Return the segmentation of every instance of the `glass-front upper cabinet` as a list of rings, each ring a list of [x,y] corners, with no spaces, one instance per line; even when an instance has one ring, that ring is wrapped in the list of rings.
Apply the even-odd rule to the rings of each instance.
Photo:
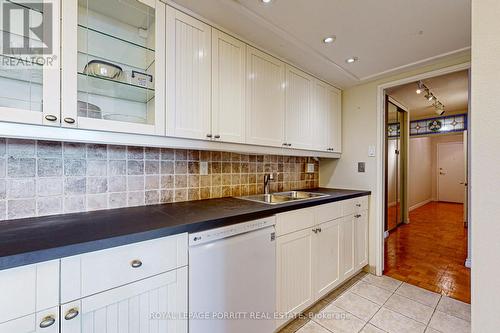
[[[62,7],[63,74],[62,87],[62,126],[131,133],[165,135],[165,34],[165,4],[157,0],[62,0]]]
[[[30,0],[22,1],[0,0],[0,121],[60,126],[60,31],[59,27],[60,13],[60,0]]]

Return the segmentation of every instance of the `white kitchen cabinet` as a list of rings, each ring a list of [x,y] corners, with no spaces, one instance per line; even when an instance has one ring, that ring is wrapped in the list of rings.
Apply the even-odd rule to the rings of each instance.
[[[206,24],[171,7],[167,7],[167,23],[166,27],[167,43],[167,135],[184,138],[199,139],[210,139],[211,125],[211,27]]]
[[[353,217],[356,219],[355,224],[356,243],[355,256],[355,270],[359,270],[368,264],[368,215],[366,210],[362,212],[357,214]]]
[[[314,85],[314,94],[312,116],[312,123],[311,127],[314,134],[312,141],[312,145],[315,149],[330,152],[341,153],[341,138],[342,134],[341,113],[341,91],[320,80],[315,80]]]
[[[61,310],[61,333],[121,333],[126,332],[137,333],[172,332],[179,333],[187,333],[187,320],[178,316],[187,313],[188,308],[187,304],[188,296],[187,285],[188,281],[187,268],[184,267],[129,284],[62,305]]]
[[[340,254],[340,258],[341,268],[340,272],[342,281],[350,277],[354,274],[355,270],[355,225],[356,220],[353,216],[343,217],[340,225],[341,243]]]
[[[9,321],[0,323],[0,333],[59,333],[59,307],[54,307],[43,311]]]
[[[33,22],[51,22],[47,24],[42,23],[42,27],[47,39],[46,44],[51,46],[51,50],[43,50],[46,54],[41,54],[42,50],[30,49],[33,54],[22,56],[28,52],[24,50],[3,48],[0,54],[2,65],[0,69],[0,121],[45,125],[60,126],[60,36],[58,28],[60,17],[60,1],[47,0],[36,2],[20,3],[12,1],[2,1],[3,10],[7,13],[20,13],[26,17],[30,17]],[[15,25],[11,25],[11,30],[2,30],[2,38],[4,45],[8,44],[28,47],[39,46],[35,41],[24,34],[29,31],[25,29],[17,30]],[[44,10],[45,6],[53,6],[50,10]],[[35,56],[39,54],[39,59]]]
[[[319,226],[314,229],[315,234],[313,258],[314,258],[313,274],[314,280],[314,291],[315,299],[319,299],[327,294],[335,288],[341,282],[340,269],[340,255],[341,249],[340,228],[342,219],[337,219],[317,225]]]
[[[252,144],[280,147],[285,143],[285,131],[284,127],[285,119],[285,91],[284,87],[285,75],[285,64],[281,61],[261,51],[247,45],[247,89],[246,100],[247,104],[246,113],[246,142]]]
[[[286,90],[285,137],[285,145],[292,148],[309,149],[313,147],[313,130],[312,126],[313,120],[313,112],[312,114],[314,91],[314,78],[302,71],[294,67],[286,65]]]
[[[235,38],[216,29],[212,29],[212,129],[210,133],[213,139],[226,142],[245,143],[245,120],[246,115],[245,111],[246,81],[246,44]]]
[[[328,100],[327,127],[327,149],[333,152],[338,153],[342,153],[341,139],[342,141],[342,114],[341,116],[342,106],[341,91],[338,89],[329,85],[328,84],[327,91]]]
[[[277,312],[288,316],[300,313],[314,302],[312,269],[313,243],[313,234],[310,228],[295,232],[277,238],[276,244],[277,248]],[[277,321],[278,327],[286,322],[286,319]]]
[[[62,5],[62,123],[63,127],[132,133],[165,135],[165,59],[166,53],[164,32],[165,26],[166,5],[158,0],[130,0],[125,3],[121,0],[93,1],[63,0]]]

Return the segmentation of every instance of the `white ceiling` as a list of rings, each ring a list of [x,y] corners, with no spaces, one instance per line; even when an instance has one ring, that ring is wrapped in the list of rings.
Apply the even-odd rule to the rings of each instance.
[[[206,18],[212,22],[277,55],[340,87],[346,87],[354,85],[389,74],[394,74],[425,63],[436,61],[444,57],[467,53],[470,48],[470,0],[287,0],[274,0],[269,4],[264,4],[259,0],[172,0],[177,3]],[[336,35],[336,41],[331,44],[323,44],[323,37]],[[344,60],[352,56],[358,57],[359,61],[353,64],[347,64]]]
[[[468,109],[468,71],[462,71],[428,79],[422,81],[445,107],[445,114],[451,114]],[[412,119],[430,116],[436,116],[435,109],[429,101],[425,98],[423,94],[416,94],[417,82],[412,83],[392,88],[387,91],[389,95],[409,109],[410,117]]]

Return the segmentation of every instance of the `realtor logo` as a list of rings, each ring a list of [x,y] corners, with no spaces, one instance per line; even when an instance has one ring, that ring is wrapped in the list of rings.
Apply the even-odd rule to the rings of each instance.
[[[34,56],[51,55],[53,52],[53,4],[49,1],[38,0],[36,1],[13,2],[5,0],[2,3],[2,49],[2,54],[7,55],[17,55]]]

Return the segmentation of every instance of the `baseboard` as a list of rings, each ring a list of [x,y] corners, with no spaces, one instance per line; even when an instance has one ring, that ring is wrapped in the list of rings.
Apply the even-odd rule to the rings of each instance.
[[[433,198],[432,200],[431,198],[416,204],[410,207],[409,210],[410,211],[414,210],[427,204],[433,201]]]
[[[467,258],[465,262],[465,267],[470,268],[471,268],[471,263],[472,265],[471,260],[471,258]]]

